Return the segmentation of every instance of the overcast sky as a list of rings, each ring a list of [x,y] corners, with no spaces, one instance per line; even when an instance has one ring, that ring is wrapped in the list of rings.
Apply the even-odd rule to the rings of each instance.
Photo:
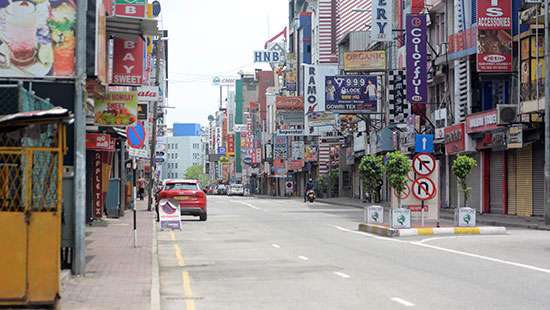
[[[162,8],[160,27],[169,31],[169,105],[177,108],[168,110],[167,123],[171,127],[173,123],[197,123],[206,124],[208,115],[215,113],[219,105],[219,88],[211,85],[211,78],[215,75],[234,75],[240,70],[253,71],[255,67],[268,69],[268,66],[254,65],[253,60],[253,51],[263,49],[264,42],[282,30],[288,22],[288,0],[160,0]]]

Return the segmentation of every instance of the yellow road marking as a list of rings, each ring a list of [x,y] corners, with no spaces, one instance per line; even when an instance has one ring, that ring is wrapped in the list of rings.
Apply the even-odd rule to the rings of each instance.
[[[182,267],[185,266],[185,261],[180,248],[178,244],[174,244],[175,252],[176,257],[178,261],[178,265]]]
[[[170,231],[171,236],[171,240],[174,241],[176,241],[176,239],[175,235],[173,231]]]
[[[189,310],[195,310],[195,304],[193,299],[193,295],[190,283],[190,279],[189,274],[187,271],[182,271],[182,281],[184,293],[184,295],[186,298],[186,309]]]

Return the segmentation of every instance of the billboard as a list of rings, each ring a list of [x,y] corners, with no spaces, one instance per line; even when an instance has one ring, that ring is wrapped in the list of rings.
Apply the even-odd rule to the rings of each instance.
[[[143,82],[145,50],[145,42],[140,38],[126,39],[114,37],[113,56],[112,83],[118,85],[140,86]]]
[[[512,8],[511,0],[500,0],[498,1],[478,1],[477,8],[477,19],[478,37],[477,44],[478,48],[477,55],[477,72],[512,72],[512,37],[511,33],[512,27],[512,20],[511,16]]]
[[[73,77],[75,73],[75,54],[76,42],[75,38],[76,16],[76,5],[74,1],[52,1],[16,1],[3,1],[0,5],[0,15],[3,19],[0,23],[0,31],[2,35],[0,49],[0,77],[18,77],[31,78],[54,77]]]
[[[129,91],[125,92],[108,92],[105,97],[99,98],[95,100],[95,124],[103,126],[126,126],[133,125],[137,119],[137,92],[133,91]]]
[[[386,70],[386,58],[385,51],[356,51],[354,52],[344,52],[344,71],[382,71]]]
[[[372,75],[340,75],[336,76],[327,76],[325,79],[325,111],[347,113],[378,112],[378,103],[380,98],[379,77]]]
[[[407,99],[411,105],[418,104],[425,104],[428,102],[427,79],[427,24],[426,15],[416,15],[408,14],[406,18],[406,83]]]

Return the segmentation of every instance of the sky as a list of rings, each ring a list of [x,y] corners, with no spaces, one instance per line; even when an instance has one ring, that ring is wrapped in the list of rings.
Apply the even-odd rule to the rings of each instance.
[[[268,65],[253,63],[253,51],[263,49],[265,41],[281,31],[288,24],[288,0],[160,0],[162,11],[160,17],[159,28],[168,30],[169,42],[169,77],[168,105],[176,108],[167,110],[167,123],[170,128],[173,123],[199,123],[205,125],[209,114],[214,114],[219,106],[219,88],[211,84],[212,77],[218,75],[236,75],[240,69],[250,73],[256,68],[269,69]]]

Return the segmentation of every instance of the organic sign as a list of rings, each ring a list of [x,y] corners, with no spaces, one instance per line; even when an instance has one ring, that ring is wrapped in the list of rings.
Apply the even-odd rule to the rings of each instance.
[[[75,47],[76,5],[74,1],[1,1],[0,8],[0,15],[3,19],[0,23],[0,31],[2,35],[0,47],[0,77],[72,77],[75,73]]]
[[[386,68],[386,60],[385,51],[357,51],[353,52],[344,52],[344,71],[384,71]]]
[[[407,100],[412,104],[427,104],[427,93],[427,28],[426,15],[414,15],[408,14],[406,17],[406,52],[407,56],[406,63],[407,71],[406,69]]]
[[[105,97],[96,99],[95,102],[95,121],[97,125],[106,126],[126,126],[134,124],[137,119],[137,95],[135,91],[131,91],[127,92],[108,92]]]
[[[380,92],[378,88],[378,77],[369,75],[350,75],[346,76],[343,75],[339,76],[327,76],[325,79],[325,105],[326,111],[349,113],[358,112],[377,112],[378,108],[378,103]]]
[[[141,86],[143,81],[144,65],[144,55],[145,51],[144,47],[144,43],[141,38],[131,39],[114,38],[113,55],[112,84],[120,85]]]

